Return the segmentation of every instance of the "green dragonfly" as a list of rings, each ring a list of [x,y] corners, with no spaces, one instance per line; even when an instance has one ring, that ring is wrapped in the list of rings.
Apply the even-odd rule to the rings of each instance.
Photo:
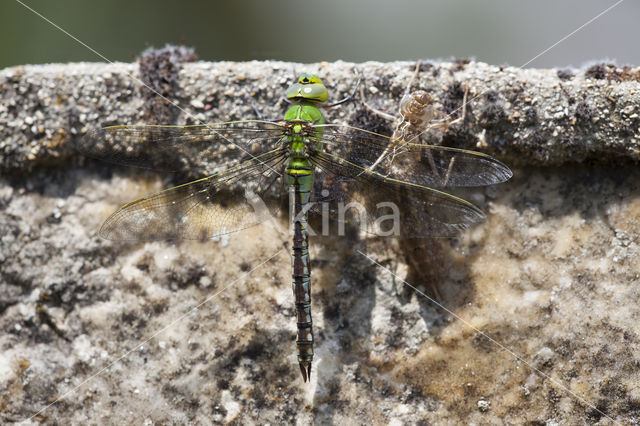
[[[227,169],[195,181],[149,195],[124,205],[109,217],[101,227],[99,235],[107,239],[138,241],[191,239],[206,240],[257,225],[285,210],[288,203],[292,234],[292,281],[297,321],[297,356],[304,382],[310,378],[313,355],[313,336],[311,310],[310,263],[308,240],[312,228],[309,222],[313,217],[327,215],[338,223],[340,230],[359,222],[362,230],[371,234],[404,238],[454,236],[470,225],[484,219],[484,213],[471,203],[442,191],[447,187],[481,186],[507,181],[512,175],[510,168],[486,154],[460,149],[407,142],[346,125],[328,124],[320,108],[338,104],[327,105],[328,90],[317,76],[303,73],[285,94],[290,105],[282,120],[250,120],[181,126],[149,125],[126,125],[106,127],[89,133],[85,142],[85,153],[119,163],[145,166],[150,152],[163,155],[207,155],[213,146],[226,143],[237,157]]]

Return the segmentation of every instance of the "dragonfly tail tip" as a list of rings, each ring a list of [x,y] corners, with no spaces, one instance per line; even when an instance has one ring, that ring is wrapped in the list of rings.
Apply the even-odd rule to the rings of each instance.
[[[309,362],[300,362],[299,364],[302,376],[305,383],[309,380],[310,380],[311,368],[311,363]]]

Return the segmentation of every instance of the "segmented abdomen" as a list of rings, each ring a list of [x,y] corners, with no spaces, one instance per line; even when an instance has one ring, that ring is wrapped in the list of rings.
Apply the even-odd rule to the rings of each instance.
[[[313,357],[313,336],[311,310],[310,277],[310,262],[308,246],[308,237],[306,211],[305,207],[309,202],[311,191],[313,187],[313,176],[311,171],[296,169],[287,171],[292,199],[293,229],[292,264],[292,286],[295,298],[297,325],[298,330],[296,339],[298,360],[302,375],[305,382],[309,379]]]

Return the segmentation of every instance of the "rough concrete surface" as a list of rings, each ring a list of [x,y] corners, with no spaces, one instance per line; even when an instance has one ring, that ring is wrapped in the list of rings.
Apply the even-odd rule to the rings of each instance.
[[[295,327],[288,236],[259,226],[207,243],[194,242],[127,244],[102,240],[95,235],[104,219],[120,205],[142,195],[224,168],[227,148],[218,146],[213,159],[171,159],[177,175],[114,166],[82,159],[74,149],[88,129],[108,124],[149,122],[154,117],[169,117],[176,123],[256,118],[256,108],[265,119],[281,116],[286,106],[280,98],[295,72],[316,72],[328,86],[333,100],[347,96],[361,72],[368,104],[393,115],[413,72],[413,63],[320,64],[187,62],[170,67],[171,56],[154,73],[135,64],[77,64],[16,67],[0,71],[0,421],[61,424],[284,424],[638,424],[640,420],[640,237],[640,198],[639,141],[640,87],[637,70],[603,64],[587,70],[518,70],[465,61],[449,63],[424,62],[412,88],[429,90],[447,113],[459,108],[466,90],[470,100],[464,122],[445,130],[441,143],[489,152],[515,169],[512,181],[474,191],[469,199],[488,212],[488,219],[455,239],[438,241],[432,251],[442,294],[443,311],[422,295],[429,283],[415,282],[400,248],[403,242],[350,238],[311,238],[312,294],[316,348],[311,384],[302,382],[295,357]],[[393,125],[365,110],[358,97],[326,112],[329,120],[389,133]],[[126,73],[146,79],[185,110],[174,114],[150,111],[139,84]],[[417,292],[402,283],[405,279],[417,286]]]

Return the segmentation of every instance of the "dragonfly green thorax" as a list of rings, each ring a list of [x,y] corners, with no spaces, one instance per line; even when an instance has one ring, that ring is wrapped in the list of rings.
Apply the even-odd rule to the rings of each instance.
[[[304,73],[297,80],[287,91],[286,97],[289,101],[295,103],[287,110],[283,121],[289,124],[288,141],[290,145],[291,154],[286,172],[291,175],[300,176],[308,176],[304,181],[303,190],[310,193],[313,182],[312,172],[314,168],[308,158],[306,151],[309,144],[313,144],[316,149],[321,149],[322,128],[309,129],[309,125],[321,125],[326,123],[324,115],[318,107],[320,103],[325,102],[328,98],[328,91],[320,79],[314,75]],[[288,183],[292,189],[295,179],[289,178]]]
[[[236,148],[228,150],[230,164],[226,169],[194,181],[150,195],[124,205],[107,219],[100,230],[100,235],[106,239],[137,241],[194,239],[207,240],[267,222],[280,211],[283,205],[283,194],[289,194],[293,229],[292,248],[292,279],[298,330],[296,342],[301,373],[305,381],[309,379],[313,357],[313,337],[311,313],[310,262],[307,238],[313,234],[306,215],[325,215],[343,225],[359,222],[363,233],[404,238],[431,237],[450,237],[484,218],[482,211],[471,203],[446,192],[447,188],[488,185],[508,180],[512,174],[508,167],[488,155],[467,150],[408,142],[396,137],[388,137],[346,125],[327,124],[321,109],[343,103],[326,104],[328,91],[318,77],[303,73],[287,92],[287,99],[292,103],[281,120],[248,120],[184,126],[164,125],[123,125],[107,127],[89,133],[81,149],[85,154],[119,163],[149,167],[149,161],[158,155],[171,159],[181,156],[197,157],[210,155],[212,147],[224,145]],[[393,233],[380,233],[379,211],[394,219]],[[357,214],[345,214],[345,206],[361,206]],[[274,214],[265,215],[261,205]]]

